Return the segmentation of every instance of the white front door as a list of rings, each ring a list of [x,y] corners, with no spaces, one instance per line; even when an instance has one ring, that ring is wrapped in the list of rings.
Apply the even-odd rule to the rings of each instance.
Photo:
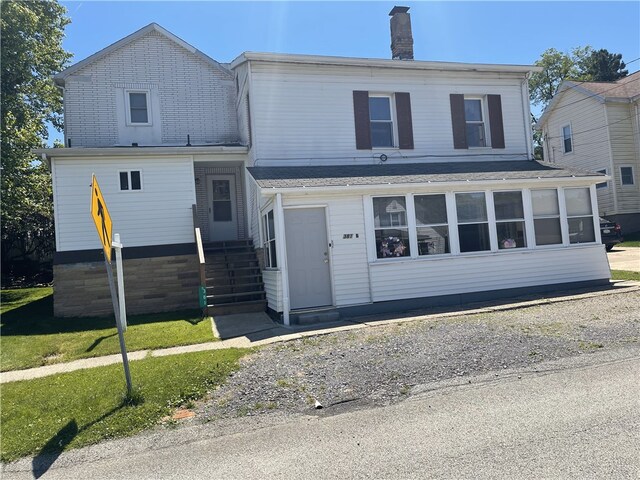
[[[329,249],[327,235],[325,208],[297,208],[295,209],[285,209],[284,213],[290,300],[291,309],[309,308],[332,305],[332,293],[329,260]]]
[[[238,240],[237,206],[236,204],[235,175],[207,175],[208,195],[209,235],[210,241]]]

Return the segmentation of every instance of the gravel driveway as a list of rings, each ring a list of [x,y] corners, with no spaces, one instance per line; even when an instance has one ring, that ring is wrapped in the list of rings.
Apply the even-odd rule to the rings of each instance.
[[[385,325],[312,337],[264,347],[243,360],[241,369],[225,384],[196,406],[196,421],[208,421],[258,415],[294,415],[313,412],[316,400],[323,405],[325,414],[345,408],[384,405],[401,400],[411,393],[412,387],[440,380],[528,366],[545,361],[629,346],[640,347],[640,291],[631,291],[512,310],[453,317],[438,317],[401,324]]]

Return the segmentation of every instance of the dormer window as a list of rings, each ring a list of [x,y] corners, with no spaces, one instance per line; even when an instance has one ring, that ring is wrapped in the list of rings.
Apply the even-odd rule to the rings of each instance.
[[[128,123],[131,125],[151,125],[149,107],[149,92],[145,91],[128,91],[126,95],[127,103]]]

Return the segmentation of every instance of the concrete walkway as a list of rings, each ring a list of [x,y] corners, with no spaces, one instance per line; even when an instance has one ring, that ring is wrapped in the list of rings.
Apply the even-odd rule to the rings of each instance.
[[[640,248],[636,247],[623,247],[615,246],[611,251],[607,253],[607,257],[612,270],[619,270],[640,272]]]
[[[213,319],[213,331],[222,341],[174,347],[155,350],[141,350],[128,353],[129,360],[138,360],[148,357],[158,357],[193,352],[231,348],[249,348],[337,332],[363,328],[372,328],[383,325],[403,323],[428,319],[484,313],[523,308],[533,306],[636,291],[640,290],[640,282],[628,281],[612,281],[611,286],[597,290],[578,290],[558,292],[553,297],[531,296],[480,304],[474,304],[421,311],[352,318],[335,322],[319,324],[301,327],[297,326],[286,327],[275,323],[264,312],[222,316]],[[119,353],[29,369],[4,372],[0,373],[0,383],[4,383],[39,378],[62,373],[120,363],[123,359]]]

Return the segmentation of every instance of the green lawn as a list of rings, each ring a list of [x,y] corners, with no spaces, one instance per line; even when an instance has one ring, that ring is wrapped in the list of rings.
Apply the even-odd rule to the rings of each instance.
[[[122,364],[84,370],[31,380],[3,384],[1,391],[1,459],[4,463],[26,455],[40,455],[51,454],[95,443],[101,440],[132,435],[156,424],[176,407],[202,397],[207,391],[222,383],[230,373],[238,368],[238,359],[250,351],[241,349],[227,349],[161,357],[151,357],[130,363],[132,382],[137,393],[143,399],[134,405],[124,403],[125,382]]]
[[[636,233],[628,234],[624,234],[624,242],[621,243],[616,246],[625,247],[640,247],[640,232],[634,232]]]
[[[629,280],[640,281],[640,272],[627,271],[617,270],[611,270],[612,278],[614,280]]]
[[[2,305],[1,345],[2,351],[0,371],[22,369],[90,357],[119,353],[120,349],[114,318],[53,318],[52,288],[32,288],[15,290],[4,290],[0,292]],[[153,349],[214,341],[210,319],[201,320],[200,311],[186,311],[128,317],[128,327],[125,337],[127,351]]]

